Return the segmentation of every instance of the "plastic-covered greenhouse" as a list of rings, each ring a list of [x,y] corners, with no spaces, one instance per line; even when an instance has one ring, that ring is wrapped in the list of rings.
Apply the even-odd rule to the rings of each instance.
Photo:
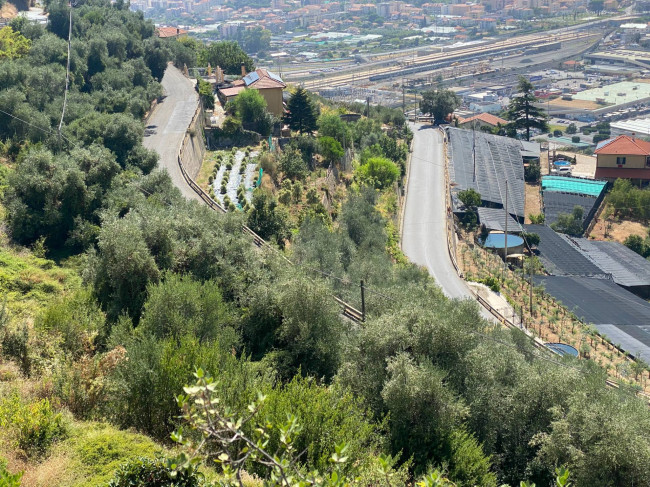
[[[547,191],[553,191],[562,192],[585,195],[597,197],[601,194],[608,182],[580,178],[576,178],[564,176],[544,176],[542,179],[542,190]]]

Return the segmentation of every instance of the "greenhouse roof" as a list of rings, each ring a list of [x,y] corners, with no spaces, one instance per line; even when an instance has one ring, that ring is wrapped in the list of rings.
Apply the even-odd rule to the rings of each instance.
[[[607,184],[607,182],[603,181],[580,178],[564,176],[544,176],[542,179],[542,190],[547,191],[557,191],[584,195],[596,197],[600,196]]]

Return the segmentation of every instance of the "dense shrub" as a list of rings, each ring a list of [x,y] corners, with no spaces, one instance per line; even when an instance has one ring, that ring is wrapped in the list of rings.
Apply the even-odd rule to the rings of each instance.
[[[13,473],[15,474],[10,473],[7,469],[7,463],[5,459],[0,458],[0,486],[5,487],[20,487],[23,474],[23,472]]]
[[[608,197],[608,201],[613,207],[617,215],[624,218],[630,218],[645,221],[650,220],[650,189],[641,189],[632,185],[630,180],[620,178],[615,181]]]
[[[193,470],[178,471],[172,467],[170,462],[162,459],[156,459],[143,458],[132,460],[120,467],[116,473],[114,478],[108,483],[108,487],[129,487],[133,486],[152,487],[192,487],[209,486],[204,481],[202,475]]]
[[[374,157],[369,159],[367,163],[359,167],[355,173],[361,182],[368,184],[378,189],[384,189],[388,188],[399,178],[400,174],[399,168],[389,159],[381,157]]]
[[[49,401],[45,399],[29,403],[24,403],[15,391],[0,399],[0,428],[4,428],[14,432],[17,447],[30,456],[36,456],[45,454],[54,442],[66,436],[67,427],[61,414],[54,411]]]
[[[53,302],[38,317],[36,321],[36,327],[44,332],[60,337],[62,350],[72,359],[77,358],[84,352],[92,352],[95,346],[95,339],[99,334],[104,332],[105,316],[89,292],[84,290]]]

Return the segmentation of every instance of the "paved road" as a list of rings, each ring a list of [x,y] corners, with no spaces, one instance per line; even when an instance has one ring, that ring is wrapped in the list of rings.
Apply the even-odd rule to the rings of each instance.
[[[198,98],[191,81],[184,76],[181,71],[170,64],[166,70],[162,82],[164,93],[164,99],[157,105],[147,123],[145,131],[144,146],[157,152],[160,156],[159,167],[167,170],[174,184],[186,198],[201,200],[198,196],[189,186],[183,177],[179,167],[177,157],[181,142],[198,105]]]
[[[414,133],[413,151],[411,160],[407,199],[404,216],[402,248],[407,257],[413,262],[426,267],[439,284],[446,295],[452,298],[463,298],[472,296],[466,284],[456,273],[448,254],[446,234],[446,206],[444,173],[443,141],[442,136],[438,130],[428,125],[412,124],[411,128]]]

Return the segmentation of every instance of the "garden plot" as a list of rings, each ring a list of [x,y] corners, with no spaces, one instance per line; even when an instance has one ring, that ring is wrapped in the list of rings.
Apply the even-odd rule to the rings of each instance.
[[[216,200],[222,205],[228,208],[232,206],[241,208],[248,206],[252,200],[252,193],[255,186],[257,175],[257,164],[256,157],[259,153],[256,151],[251,152],[247,155],[244,151],[237,151],[233,154],[222,154],[215,165],[216,173],[212,182],[212,186]]]

